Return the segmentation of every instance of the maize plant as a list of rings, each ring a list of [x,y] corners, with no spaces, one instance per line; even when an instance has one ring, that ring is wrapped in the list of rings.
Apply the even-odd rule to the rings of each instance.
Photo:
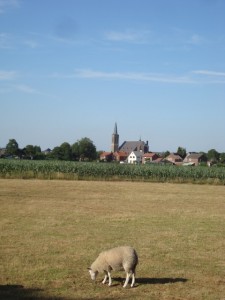
[[[93,163],[89,162],[55,161],[39,161],[17,160],[0,159],[0,178],[22,178],[59,179],[80,179],[103,180],[130,180],[164,182],[183,182],[204,183],[225,184],[225,167],[190,167],[167,165],[152,165],[154,164],[142,165],[121,164],[113,163]]]

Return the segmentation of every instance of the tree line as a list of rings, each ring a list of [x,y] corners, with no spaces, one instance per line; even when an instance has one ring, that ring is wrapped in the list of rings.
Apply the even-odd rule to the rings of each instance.
[[[214,149],[211,149],[207,152],[201,152],[199,153],[203,155],[205,161],[209,161],[213,163],[220,163],[224,164],[225,162],[225,153],[220,153]],[[176,154],[177,154],[183,159],[185,158],[187,154],[186,149],[182,147],[178,147]],[[168,151],[164,153],[164,157],[168,156],[171,153]]]
[[[54,147],[52,151],[43,152],[40,147],[41,146],[28,145],[24,148],[21,149],[15,139],[10,139],[6,146],[4,154],[0,154],[0,158],[9,157],[18,157],[18,158],[39,160],[48,159],[56,160],[73,161],[93,161],[99,158],[101,151],[97,151],[96,147],[91,139],[84,137],[71,145],[67,142],[63,143],[59,146]],[[225,153],[220,153],[214,149],[210,149],[207,153],[205,152],[199,152],[204,155],[205,159],[214,163],[220,163],[225,164]],[[186,149],[179,146],[176,153],[184,159],[187,154]],[[171,152],[165,151],[163,157],[168,156]]]
[[[55,160],[76,161],[92,161],[97,159],[98,155],[97,150],[96,152],[96,147],[93,142],[88,138],[86,137],[79,140],[71,145],[67,142],[63,143],[59,146],[54,147],[53,150],[44,152],[42,151],[40,146],[28,145],[21,149],[15,139],[10,139],[6,146],[4,153],[0,156],[6,158],[15,157],[23,159],[32,159],[36,160],[49,159]]]

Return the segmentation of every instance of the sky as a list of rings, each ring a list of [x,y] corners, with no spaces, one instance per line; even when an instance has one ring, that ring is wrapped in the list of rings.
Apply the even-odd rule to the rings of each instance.
[[[119,142],[140,140],[149,141],[149,151],[166,151],[175,152],[179,146],[189,151],[206,151],[213,149],[225,153],[225,0],[58,0],[0,0],[0,147],[5,147],[10,139],[15,139],[21,149],[27,145],[38,145],[43,150],[56,147],[65,142],[72,144],[85,137],[90,138],[98,150],[110,151],[112,135],[116,121],[120,138]]]

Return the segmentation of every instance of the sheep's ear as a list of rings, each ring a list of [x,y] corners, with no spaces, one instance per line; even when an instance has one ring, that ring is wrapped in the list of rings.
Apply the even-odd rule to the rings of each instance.
[[[89,267],[86,269],[91,270],[91,268]]]

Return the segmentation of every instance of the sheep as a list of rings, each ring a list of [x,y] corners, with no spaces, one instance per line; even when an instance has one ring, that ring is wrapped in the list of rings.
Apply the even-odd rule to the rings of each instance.
[[[131,287],[133,287],[135,283],[135,270],[138,263],[138,257],[137,253],[133,247],[127,246],[123,246],[114,248],[101,252],[97,258],[88,269],[92,280],[95,280],[99,272],[101,273],[105,272],[105,276],[102,283],[105,284],[108,277],[109,281],[108,285],[111,286],[112,282],[111,275],[111,270],[120,271],[124,270],[126,273],[126,278],[125,282],[123,286],[125,288],[129,281],[131,274],[132,278]]]

